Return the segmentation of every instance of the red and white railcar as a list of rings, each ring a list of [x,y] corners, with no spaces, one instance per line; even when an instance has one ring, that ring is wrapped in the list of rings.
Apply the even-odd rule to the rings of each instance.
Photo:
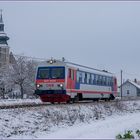
[[[35,94],[39,95],[42,101],[45,102],[52,102],[50,103],[59,102],[66,102],[84,100],[91,99],[89,100],[110,99],[114,99],[117,94],[117,81],[116,77],[112,74],[104,71],[98,70],[88,67],[68,62],[61,61],[59,60],[54,60],[53,59],[43,62],[38,66],[36,75],[36,79],[35,84],[36,82],[36,87]]]

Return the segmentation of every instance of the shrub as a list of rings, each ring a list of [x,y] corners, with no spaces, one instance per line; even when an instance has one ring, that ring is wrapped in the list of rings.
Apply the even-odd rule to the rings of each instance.
[[[126,131],[123,135],[119,134],[116,136],[116,139],[134,139],[134,135],[133,135],[131,130],[127,130],[129,131]]]

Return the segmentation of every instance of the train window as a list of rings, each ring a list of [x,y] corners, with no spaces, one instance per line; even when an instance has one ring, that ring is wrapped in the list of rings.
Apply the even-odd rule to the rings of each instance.
[[[91,74],[91,84],[94,84],[95,77],[94,74]]]
[[[79,72],[79,82],[82,83],[82,74],[83,73]]]
[[[110,87],[112,84],[112,78],[110,76]]]
[[[107,77],[103,76],[103,85],[106,85],[106,78]]]
[[[104,76],[102,76],[102,85],[104,85]]]
[[[77,82],[82,83],[82,74],[79,70],[77,73]]]
[[[100,84],[103,85],[103,76],[100,76]]]
[[[37,77],[40,79],[48,79],[50,77],[50,73],[49,70],[50,72],[49,68],[39,68]]]
[[[97,84],[97,80],[98,76],[96,74],[95,76],[95,81],[94,79],[95,84]]]
[[[109,76],[109,87],[111,84],[111,80]]]
[[[99,79],[100,81],[99,77],[100,78],[98,74],[97,76],[97,85],[99,85]]]
[[[64,77],[64,68],[60,68],[56,67],[58,68],[51,68],[51,78],[54,79],[63,79]]]
[[[87,84],[90,84],[90,75],[91,74],[87,73]]]
[[[109,85],[108,82],[108,77],[106,77],[106,85],[108,86]]]
[[[87,73],[85,73],[84,83],[87,83]]]
[[[111,80],[109,76],[108,78],[108,86],[112,85],[111,84]]]
[[[76,80],[79,84],[79,71],[78,70],[76,76]]]
[[[99,85],[101,85],[102,76],[99,76]]]
[[[108,77],[108,86],[110,86],[110,77]]]
[[[74,80],[74,70],[71,70],[71,79]]]
[[[69,69],[69,76],[67,77],[71,78],[71,69]]]
[[[101,81],[102,79],[101,78],[103,77],[99,76],[99,81],[98,79],[99,85],[101,85]]]
[[[107,77],[105,77],[105,84],[107,87]]]
[[[93,80],[92,82],[92,75],[90,73],[89,76],[90,74],[89,79],[89,84],[92,84]]]
[[[85,74],[86,73],[82,72],[82,83],[84,83],[85,79]]]

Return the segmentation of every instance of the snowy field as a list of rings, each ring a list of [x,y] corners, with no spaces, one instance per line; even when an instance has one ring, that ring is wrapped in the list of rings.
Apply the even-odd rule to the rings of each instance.
[[[140,114],[140,101],[131,101],[119,102],[112,103],[98,103],[82,105],[61,105],[41,107],[28,108],[16,109],[0,110],[0,139],[7,138],[27,139],[28,138],[32,139],[57,138],[74,138],[72,139],[79,138],[101,138],[114,139],[118,133],[122,133],[126,130],[133,130],[140,129],[140,120],[139,122]]]
[[[62,138],[66,139],[68,138],[75,139],[80,138],[84,138],[104,139],[115,139],[115,136],[118,134],[124,133],[126,129],[127,130],[133,130],[134,132],[138,129],[140,128],[140,111],[139,113],[135,113],[131,114],[130,113],[123,115],[114,115],[105,119],[103,119],[96,121],[92,122],[89,124],[87,123],[81,124],[66,128],[62,128],[58,130],[47,135],[41,135],[38,137],[43,138],[56,138],[54,139],[60,138],[58,139]]]
[[[33,103],[37,104],[42,102],[41,101],[40,99],[0,99],[0,106],[7,105],[11,105],[22,104]]]

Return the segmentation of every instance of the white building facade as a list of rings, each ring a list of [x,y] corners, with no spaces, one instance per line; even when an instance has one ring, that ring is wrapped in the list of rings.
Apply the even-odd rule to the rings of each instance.
[[[120,88],[122,87],[122,97],[127,97],[125,96],[130,97],[135,97],[140,96],[140,85],[132,81],[128,80],[125,82],[124,82]]]

